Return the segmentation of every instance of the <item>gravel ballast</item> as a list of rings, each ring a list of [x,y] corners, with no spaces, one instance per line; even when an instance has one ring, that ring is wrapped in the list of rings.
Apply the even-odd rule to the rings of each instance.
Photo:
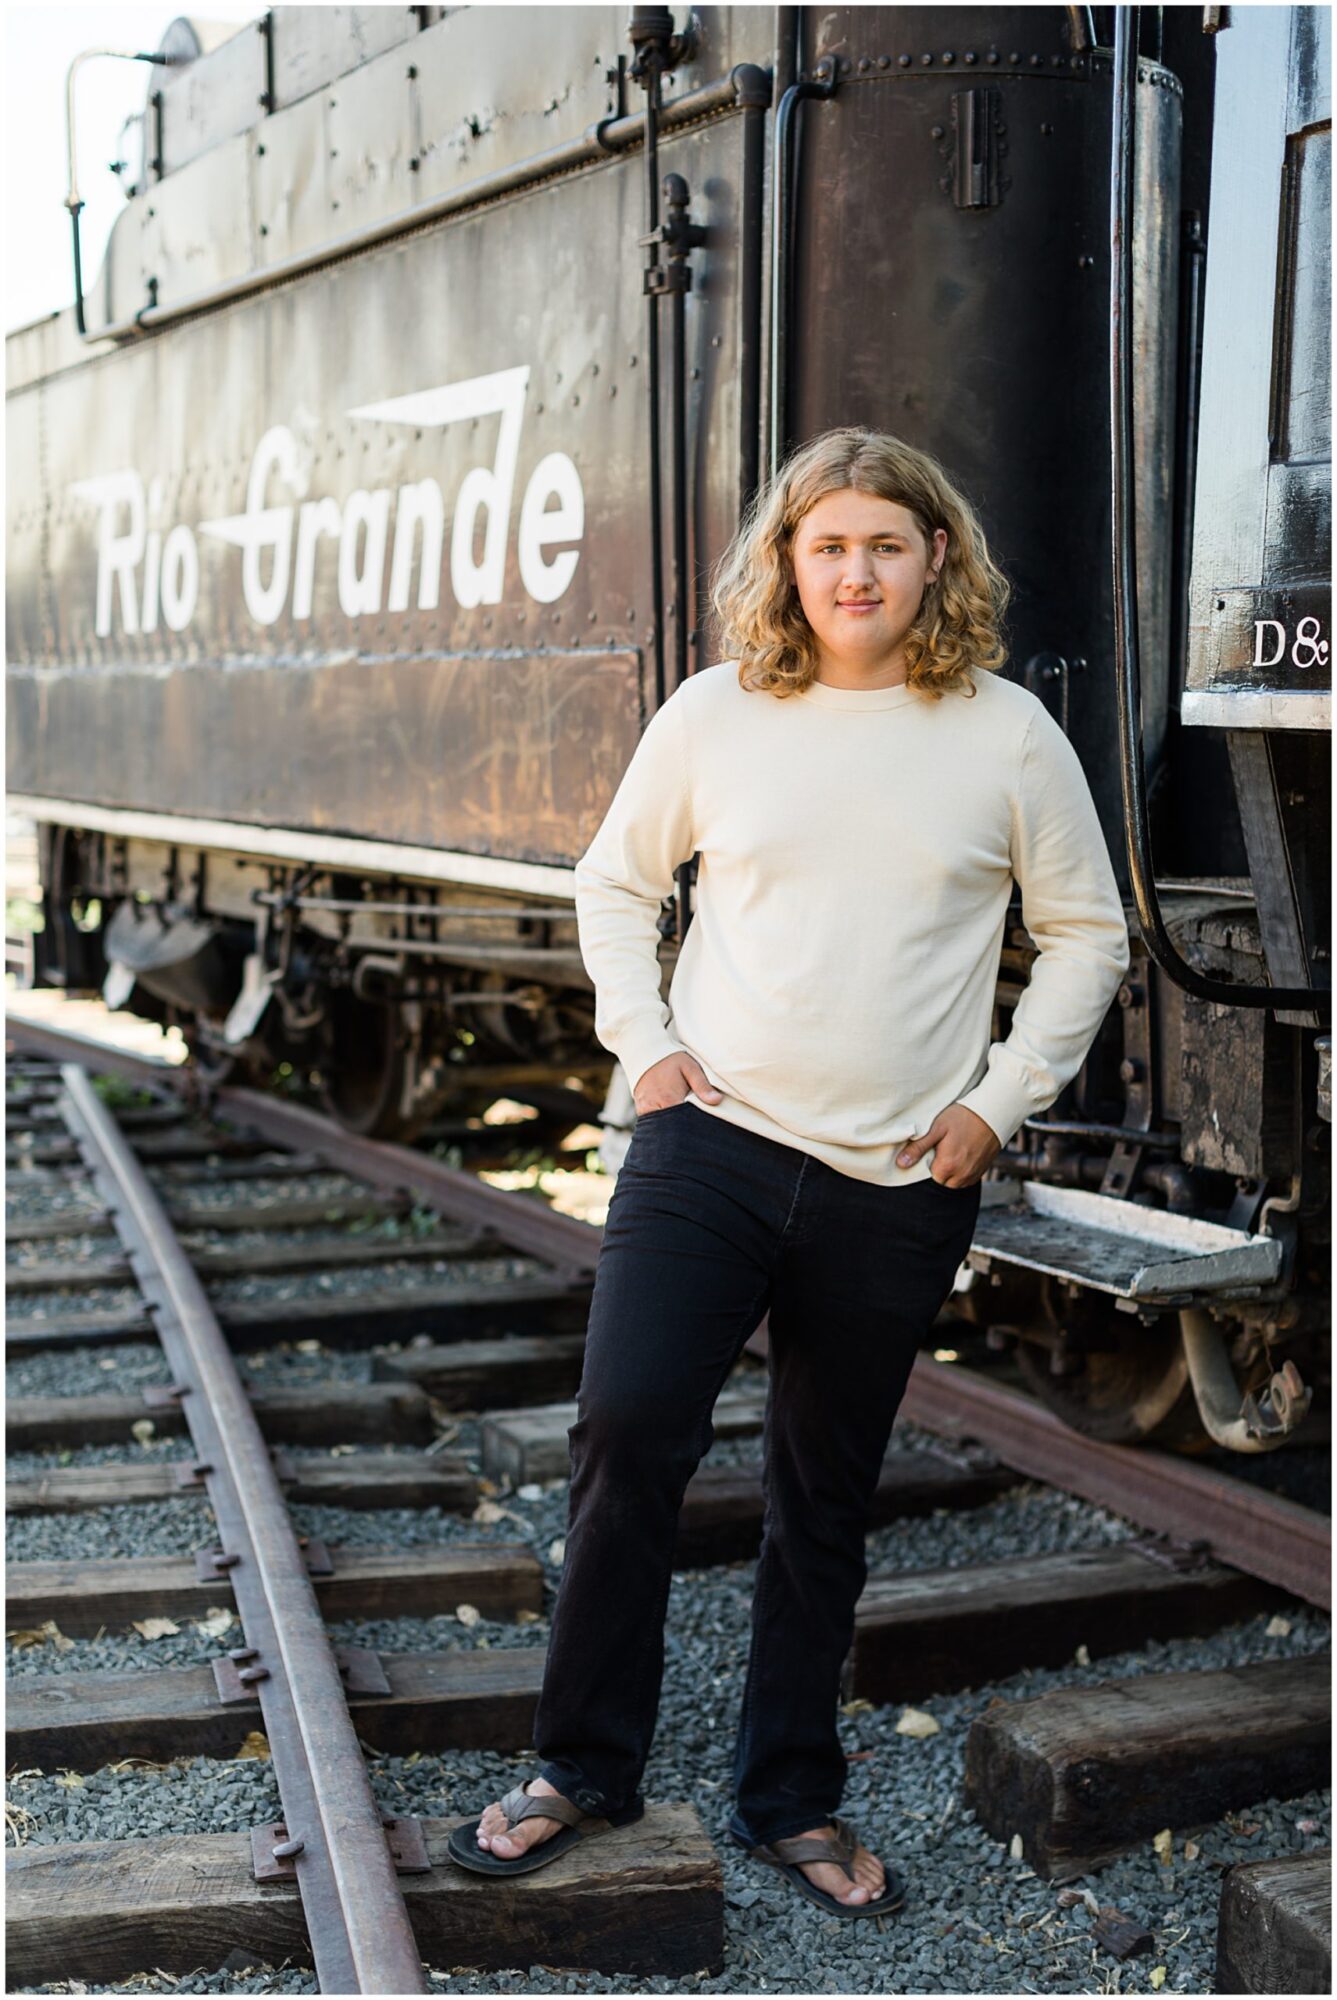
[[[1330,1644],[1329,1620],[1298,1602],[1207,1637],[1158,1642],[1089,1664],[1025,1671],[988,1686],[915,1703],[938,1727],[922,1737],[897,1730],[904,1708],[849,1704],[839,1722],[850,1772],[842,1809],[876,1851],[901,1859],[911,1878],[906,1908],[883,1923],[843,1923],[798,1898],[782,1879],[752,1863],[727,1837],[733,1743],[746,1660],[755,1565],[749,1562],[673,1576],[660,1724],[643,1787],[651,1800],[690,1800],[719,1852],[725,1884],[725,1971],[677,1980],[606,1977],[521,1964],[495,1975],[435,1967],[433,1987],[456,1992],[745,1993],[1126,1993],[1150,1991],[1156,1967],[1162,1994],[1212,1992],[1220,1875],[1235,1862],[1314,1850],[1331,1842],[1328,1792],[1282,1801],[1266,1797],[1206,1827],[1176,1829],[1168,1857],[1149,1842],[1074,1884],[1153,1931],[1154,1954],[1120,1964],[1094,1942],[1086,1903],[1065,1904],[1008,1844],[985,1833],[959,1802],[966,1731],[990,1703],[1157,1672],[1209,1669],[1320,1652]],[[9,1844],[241,1833],[281,1815],[271,1764],[263,1755],[150,1764],[134,1760],[90,1774],[13,1771],[9,1788]],[[335,1546],[415,1547],[496,1541],[531,1545],[546,1575],[545,1617],[516,1624],[448,1617],[334,1624],[331,1640],[396,1653],[541,1647],[559,1578],[567,1512],[565,1482],[486,1494],[480,1515],[295,1506],[296,1527]],[[988,1506],[895,1522],[868,1536],[869,1570],[916,1571],[1118,1543],[1137,1532],[1127,1521],[1067,1495],[1023,1480]],[[10,1519],[6,1542],[11,1561],[186,1554],[212,1539],[208,1507],[176,1502]],[[512,1754],[456,1751],[368,1760],[376,1795],[388,1812],[431,1817],[470,1814],[534,1772],[533,1750],[518,1742]],[[185,1618],[157,1639],[126,1629],[74,1641],[49,1630],[6,1648],[11,1678],[85,1671],[133,1672],[208,1662],[240,1635]],[[7,1369],[10,1396],[125,1394],[170,1378],[156,1345],[111,1345],[19,1356]],[[231,1279],[213,1288],[218,1300],[271,1299],[534,1275],[542,1266],[519,1256],[476,1264],[407,1262],[287,1278]],[[78,1233],[98,1197],[80,1180],[10,1172],[10,1217],[69,1212],[72,1236],[14,1251],[19,1262],[108,1253],[112,1239]],[[372,1357],[305,1340],[238,1357],[244,1377],[260,1389],[369,1382]],[[306,1967],[251,1968],[239,1952],[226,1964],[178,1981],[149,1972],[108,1986],[52,1985],[38,1992],[316,1992]],[[355,1191],[345,1175],[199,1184],[163,1169],[157,1183],[175,1204],[213,1207]],[[12,1455],[12,1479],[61,1465],[173,1461],[193,1454],[189,1439],[149,1437],[143,1445]],[[15,1302],[20,1314],[134,1309],[134,1291],[53,1293]],[[479,1421],[461,1416],[442,1432],[445,1449],[478,1467]],[[759,1438],[717,1442],[711,1464],[756,1464]],[[1320,1505],[1321,1451],[1292,1477],[1292,1495]],[[932,1437],[903,1422],[895,1434],[902,1449],[932,1449]],[[252,1238],[202,1233],[194,1240],[242,1247]],[[402,1226],[377,1223],[361,1232],[376,1240]]]
[[[726,1888],[726,1971],[711,1978],[643,1981],[518,1968],[495,1976],[438,1968],[438,1989],[485,1992],[1004,1992],[1145,1991],[1151,1966],[1165,1964],[1164,1992],[1210,1992],[1220,1870],[1237,1860],[1318,1848],[1330,1839],[1326,1793],[1284,1802],[1266,1799],[1197,1833],[1200,1854],[1188,1861],[1180,1830],[1167,1868],[1148,1843],[1082,1882],[1154,1931],[1156,1955],[1121,1966],[1093,1943],[1086,1906],[1060,1907],[1056,1885],[1046,1884],[957,1804],[966,1728],[996,1694],[1011,1699],[1147,1672],[1202,1669],[1313,1652],[1328,1644],[1328,1620],[1296,1604],[1281,1622],[1262,1616],[1209,1638],[1158,1643],[1084,1667],[1029,1671],[985,1688],[917,1704],[939,1724],[938,1734],[921,1739],[896,1732],[900,1708],[853,1709],[840,1720],[851,1771],[842,1809],[881,1851],[898,1855],[912,1875],[906,1909],[881,1925],[841,1923],[795,1897],[782,1881],[755,1867],[726,1836],[733,1734],[746,1656],[753,1564],[676,1574],[671,1591],[661,1723],[644,1786],[650,1798],[694,1802],[721,1856]],[[160,1822],[179,1832],[240,1830],[277,1814],[267,1764],[196,1759],[157,1772],[131,1767],[71,1787],[54,1774],[17,1776],[10,1794],[30,1840],[142,1836]],[[1119,1541],[1134,1531],[1121,1519],[1027,1482],[985,1508],[894,1523],[868,1537],[871,1568],[919,1569]],[[337,1542],[414,1524],[413,1539],[530,1540],[554,1590],[567,1505],[564,1485],[530,1496],[500,1495],[501,1521],[299,1508],[299,1524]],[[431,1816],[470,1813],[533,1771],[533,1752],[518,1743],[513,1756],[469,1751],[371,1761],[377,1795],[390,1811]],[[228,1642],[183,1621],[178,1634],[154,1641],[112,1632],[56,1652],[50,1643],[11,1654],[14,1673],[159,1666],[206,1660]],[[519,1625],[439,1619],[337,1624],[332,1639],[398,1653],[542,1644],[548,1621]],[[106,1991],[315,1991],[313,1978],[299,1969],[250,1975],[240,1968],[191,1980],[124,1983]],[[128,1535],[127,1515],[153,1516],[163,1509],[107,1508],[106,1534]],[[737,1462],[757,1453],[757,1440],[736,1441],[728,1454]],[[898,1425],[898,1443],[928,1446],[930,1439]],[[451,1451],[473,1444],[477,1428],[463,1423]]]

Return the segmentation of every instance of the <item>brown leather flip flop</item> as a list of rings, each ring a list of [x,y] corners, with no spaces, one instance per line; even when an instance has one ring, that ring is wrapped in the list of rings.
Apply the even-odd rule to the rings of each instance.
[[[749,1849],[751,1857],[786,1874],[801,1895],[840,1918],[852,1919],[889,1914],[903,1906],[907,1887],[906,1876],[893,1864],[884,1864],[886,1879],[883,1893],[877,1900],[853,1906],[814,1885],[803,1872],[800,1863],[829,1863],[840,1866],[850,1879],[854,1879],[853,1859],[860,1843],[856,1831],[846,1822],[836,1817],[831,1823],[835,1830],[834,1840],[812,1835],[792,1836]]]
[[[477,1846],[477,1832],[482,1816],[453,1830],[446,1845],[451,1859],[469,1871],[490,1875],[508,1875],[528,1872],[549,1863],[581,1839],[612,1830],[614,1822],[596,1813],[587,1813],[559,1794],[529,1794],[522,1784],[506,1793],[500,1801],[509,1829],[526,1817],[540,1816],[564,1822],[562,1830],[540,1841],[517,1858],[505,1859]],[[623,1824],[642,1815],[636,1812],[616,1823]]]

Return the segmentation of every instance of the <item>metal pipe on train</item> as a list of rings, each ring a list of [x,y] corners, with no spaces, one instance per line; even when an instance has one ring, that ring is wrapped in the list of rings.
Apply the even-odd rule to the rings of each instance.
[[[1330,16],[1325,8],[867,7],[279,9],[222,40],[177,21],[154,63],[138,162],[99,274],[74,309],[9,336],[9,711],[10,804],[39,822],[46,898],[38,977],[108,991],[182,1024],[207,1063],[308,1068],[352,1127],[411,1132],[443,1102],[467,1103],[479,1061],[547,1065],[549,1110],[597,1109],[608,1071],[575,938],[571,874],[671,678],[718,657],[694,607],[747,502],[784,449],[836,424],[868,423],[935,453],[969,494],[1013,587],[1006,671],[1048,705],[1084,763],[1129,913],[1135,962],[1083,1073],[1007,1155],[1018,1180],[1284,1236],[1288,1297],[1216,1302],[1247,1384],[1292,1351],[1314,1366],[1316,1254],[1327,1216],[1330,1109]],[[1096,1423],[1098,1357],[1157,1319],[1045,1294],[1038,1267],[994,1264],[987,1289],[1076,1422]],[[1000,1026],[1034,955],[1018,910],[999,967]],[[691,865],[660,922],[666,975],[690,919]]]

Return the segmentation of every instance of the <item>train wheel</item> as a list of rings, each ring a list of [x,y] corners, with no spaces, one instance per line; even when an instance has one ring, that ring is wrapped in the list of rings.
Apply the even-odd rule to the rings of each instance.
[[[1174,1318],[1163,1318],[1149,1326],[1122,1314],[1115,1346],[1086,1349],[1079,1373],[1052,1373],[1049,1348],[1021,1339],[1014,1354],[1018,1370],[1029,1389],[1075,1432],[1106,1443],[1142,1443],[1154,1439],[1159,1444],[1192,1447],[1201,1431],[1182,1344]]]
[[[322,1100],[331,1116],[350,1131],[363,1136],[388,1139],[407,1139],[415,1129],[401,1114],[408,1052],[399,1033],[398,1011],[392,1006],[367,1003],[344,989],[330,995],[326,1048],[321,1064]]]

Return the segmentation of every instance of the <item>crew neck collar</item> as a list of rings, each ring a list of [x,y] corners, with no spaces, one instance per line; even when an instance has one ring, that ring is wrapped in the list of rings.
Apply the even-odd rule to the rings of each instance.
[[[834,686],[815,680],[802,690],[802,698],[827,708],[849,711],[888,709],[901,706],[918,699],[918,690],[907,684],[902,684],[870,689],[853,689]]]

